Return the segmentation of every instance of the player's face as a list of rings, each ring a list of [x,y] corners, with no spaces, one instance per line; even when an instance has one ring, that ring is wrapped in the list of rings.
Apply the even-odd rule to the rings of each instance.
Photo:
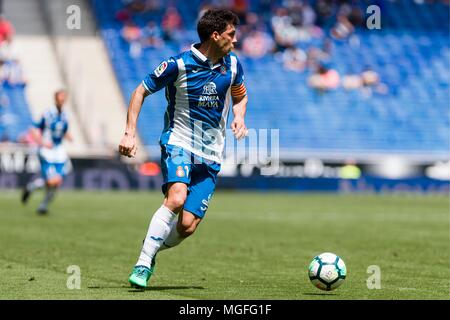
[[[66,101],[67,97],[66,93],[64,92],[59,92],[59,93],[55,95],[55,104],[57,107],[57,108],[61,110]]]
[[[234,47],[234,43],[238,42],[237,41],[236,36],[236,31],[234,26],[230,24],[228,24],[226,30],[221,34],[217,37],[216,43],[222,52],[224,56],[231,52],[231,51]]]

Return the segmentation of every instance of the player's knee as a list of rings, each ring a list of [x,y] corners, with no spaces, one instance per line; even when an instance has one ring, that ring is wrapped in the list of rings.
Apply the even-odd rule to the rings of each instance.
[[[186,200],[186,194],[182,193],[175,193],[177,194],[170,195],[168,199],[167,200],[167,206],[173,210],[171,211],[177,211],[181,209],[183,207]]]
[[[62,179],[59,177],[55,177],[53,178],[48,180],[47,182],[47,186],[50,187],[59,187],[62,183]]]

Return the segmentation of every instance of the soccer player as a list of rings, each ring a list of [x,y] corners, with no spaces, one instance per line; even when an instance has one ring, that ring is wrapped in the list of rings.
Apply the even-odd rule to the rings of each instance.
[[[136,123],[145,97],[165,87],[168,104],[164,119],[164,128],[160,138],[164,201],[162,205],[153,215],[139,258],[129,277],[130,284],[135,287],[145,287],[154,270],[156,253],[177,245],[186,238],[193,234],[204,217],[215,189],[216,180],[224,148],[225,131],[231,102],[234,116],[231,126],[235,138],[240,139],[246,136],[248,132],[244,120],[248,98],[246,92],[242,67],[235,54],[231,52],[237,39],[235,27],[239,22],[238,17],[231,11],[220,9],[210,9],[198,21],[197,27],[200,43],[193,44],[189,50],[162,62],[134,91],[129,105],[125,132],[119,146],[119,153],[132,158],[136,153]]]
[[[56,190],[61,186],[64,176],[70,171],[70,163],[66,152],[62,144],[64,138],[72,142],[72,138],[68,131],[68,119],[66,113],[62,110],[67,99],[67,92],[61,89],[56,92],[54,97],[55,101],[55,106],[51,109],[43,114],[42,118],[31,128],[33,136],[39,147],[38,153],[41,167],[41,174],[42,178],[37,178],[29,182],[25,187],[22,194],[22,202],[26,204],[32,192],[45,186],[46,192],[44,199],[40,204],[37,211],[40,215],[48,213],[48,205],[54,197]]]

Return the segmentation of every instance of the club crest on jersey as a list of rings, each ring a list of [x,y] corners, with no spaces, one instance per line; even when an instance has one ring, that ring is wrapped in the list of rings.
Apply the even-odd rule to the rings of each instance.
[[[181,178],[182,177],[186,176],[185,175],[184,171],[182,167],[183,166],[178,166],[176,171],[176,175]]]
[[[210,95],[217,94],[216,85],[214,82],[208,82],[203,88],[203,95]]]
[[[222,64],[220,68],[220,73],[223,75],[225,75],[227,71],[226,66]]]
[[[168,62],[167,61],[163,61],[154,71],[154,75],[155,73],[156,77],[158,77],[165,71],[168,65]]]

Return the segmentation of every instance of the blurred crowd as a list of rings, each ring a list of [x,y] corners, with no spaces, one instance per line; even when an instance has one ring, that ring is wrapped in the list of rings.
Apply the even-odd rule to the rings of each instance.
[[[0,130],[0,143],[9,141],[10,139],[7,127],[15,124],[16,119],[9,109],[11,107],[9,98],[6,92],[10,87],[21,86],[26,86],[26,81],[24,77],[23,70],[18,58],[18,54],[14,39],[15,30],[10,21],[7,20],[3,14],[0,14]]]
[[[332,68],[334,43],[338,41],[345,42],[357,49],[359,41],[355,30],[365,26],[365,17],[359,1],[343,0],[260,0],[257,10],[252,11],[250,0],[211,0],[200,3],[197,19],[207,10],[212,7],[228,8],[239,16],[240,22],[237,32],[238,41],[235,51],[242,58],[256,60],[272,56],[287,72],[308,73],[308,85],[322,93],[342,86],[345,90],[362,90],[369,95],[375,92],[382,94],[387,92],[387,87],[383,85],[376,71],[368,68],[359,74],[341,75]],[[190,21],[184,21],[183,16],[178,9],[175,2],[158,0],[122,0],[123,6],[116,14],[116,20],[122,23],[121,36],[129,44],[130,56],[136,58],[140,57],[146,48],[161,48],[168,45],[179,44],[179,50],[187,50],[191,42],[196,41],[195,25]],[[161,17],[159,21],[150,18],[144,26],[137,24],[134,18],[139,15],[152,16]],[[369,2],[383,7],[385,0],[378,0]]]
[[[0,81],[2,85],[25,85],[26,82],[23,74],[23,70],[18,58],[17,49],[13,40],[14,38],[14,29],[12,25],[4,16],[5,15],[0,14]]]

